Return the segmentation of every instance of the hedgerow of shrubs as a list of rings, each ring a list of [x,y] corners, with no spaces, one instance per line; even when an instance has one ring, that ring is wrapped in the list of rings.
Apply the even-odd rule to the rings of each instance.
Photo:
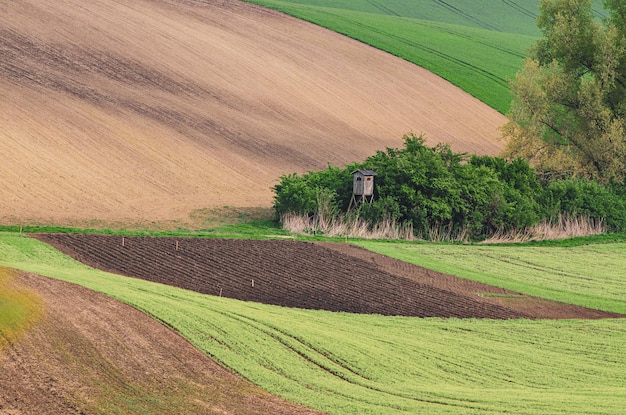
[[[379,151],[361,163],[354,163],[343,168],[329,166],[324,170],[300,175],[295,173],[281,176],[280,181],[274,188],[274,209],[278,219],[287,213],[314,216],[323,202],[325,214],[347,212],[352,194],[353,170],[368,169],[376,172],[373,203],[361,204],[350,213],[372,223],[388,220],[411,225],[416,235],[426,235],[434,229],[452,235],[464,234],[467,239],[476,240],[487,238],[495,233],[523,229],[544,220],[557,220],[562,215],[583,216],[604,221],[609,230],[622,231],[626,229],[626,197],[622,185],[604,186],[596,182],[579,179],[569,179],[540,183],[534,171],[524,159],[509,161],[502,158],[489,156],[470,156],[452,151],[448,145],[426,146],[423,136],[404,135],[404,147],[400,149],[389,148],[385,151]]]

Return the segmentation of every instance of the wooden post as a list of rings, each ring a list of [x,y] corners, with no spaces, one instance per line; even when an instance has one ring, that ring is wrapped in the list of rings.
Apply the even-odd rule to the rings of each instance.
[[[121,244],[124,248],[125,244],[125,240],[123,235],[122,238],[122,242]]]
[[[176,241],[176,251],[178,251],[179,247],[179,243],[180,242]]]
[[[254,287],[254,279],[252,279],[251,282],[251,286]]]
[[[220,288],[219,295],[221,298],[222,296],[222,288]]]

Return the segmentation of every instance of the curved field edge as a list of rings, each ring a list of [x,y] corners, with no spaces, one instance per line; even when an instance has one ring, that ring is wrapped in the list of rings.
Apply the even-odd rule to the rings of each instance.
[[[605,311],[626,314],[626,290],[624,269],[626,269],[626,243],[603,243],[564,247],[560,246],[500,245],[411,244],[368,241],[359,241],[354,244],[375,252],[441,272],[534,296]]]
[[[283,308],[210,296],[94,270],[33,239],[15,234],[0,234],[0,265],[24,270],[79,284],[111,296],[144,311],[178,331],[207,355],[269,391],[290,400],[333,414],[398,414],[421,413],[439,414],[496,413],[618,413],[626,404],[626,359],[623,354],[623,345],[626,340],[626,322],[622,320],[565,321],[424,319],[336,313]]]
[[[509,83],[521,67],[528,50],[539,37],[515,33],[509,33],[477,27],[426,20],[403,16],[344,9],[339,7],[323,7],[302,2],[271,0],[245,0],[251,3],[274,9],[292,16],[326,28],[392,54],[424,68],[447,80],[501,113],[506,113],[510,107],[511,97]]]

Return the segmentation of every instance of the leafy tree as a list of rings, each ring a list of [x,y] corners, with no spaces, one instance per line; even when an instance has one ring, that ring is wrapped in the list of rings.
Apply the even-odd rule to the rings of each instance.
[[[625,180],[626,151],[626,3],[622,0],[605,0],[604,5],[609,14],[603,22],[598,21],[592,12],[591,0],[541,0],[538,22],[543,37],[532,50],[522,69],[511,85],[514,97],[509,115],[510,121],[504,128],[504,136],[509,139],[506,151],[508,156],[521,156],[529,160],[541,172],[550,176],[579,176],[593,178],[605,183],[612,180],[621,182]]]
[[[543,190],[535,172],[525,160],[518,158],[509,162],[500,157],[482,156],[473,155],[470,160],[470,164],[474,166],[485,166],[494,171],[498,179],[502,184],[502,200],[506,202],[499,211],[498,217],[501,222],[497,228],[499,230],[519,229],[532,225],[540,220],[541,208],[537,200],[542,195]]]

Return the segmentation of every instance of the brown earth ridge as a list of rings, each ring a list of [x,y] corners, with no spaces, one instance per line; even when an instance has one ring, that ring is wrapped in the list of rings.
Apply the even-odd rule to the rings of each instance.
[[[529,296],[440,273],[390,258],[345,243],[318,243],[277,240],[272,241],[153,237],[125,237],[101,235],[40,234],[36,238],[51,245],[78,260],[101,270],[171,285],[207,294],[288,307],[359,313],[424,317],[484,318],[497,319],[523,318],[536,319],[559,319],[574,318],[589,319],[623,317],[622,315],[584,308]]]
[[[280,175],[361,161],[381,149],[402,146],[403,133],[424,133],[429,143],[448,142],[454,150],[496,155],[505,145],[498,139],[505,117],[432,73],[386,53],[301,20],[237,0],[0,0],[0,143],[3,151],[0,169],[0,224],[79,224],[101,221],[126,223],[183,220],[199,209],[222,207],[270,207],[272,202],[272,190]]]

